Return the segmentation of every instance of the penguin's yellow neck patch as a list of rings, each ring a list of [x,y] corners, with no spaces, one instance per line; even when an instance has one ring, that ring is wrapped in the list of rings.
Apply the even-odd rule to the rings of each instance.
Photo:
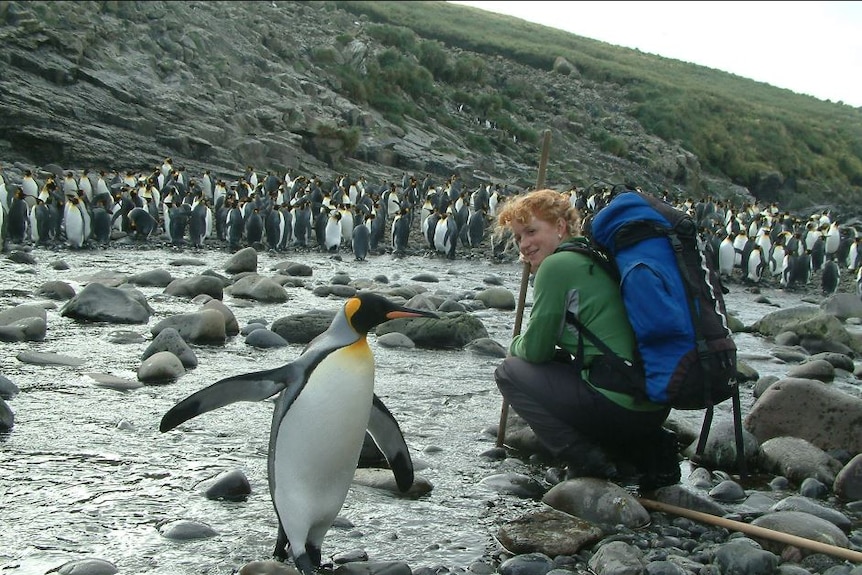
[[[360,299],[354,297],[349,299],[345,304],[344,310],[347,318],[352,321],[353,316],[356,314],[361,306],[361,302]]]

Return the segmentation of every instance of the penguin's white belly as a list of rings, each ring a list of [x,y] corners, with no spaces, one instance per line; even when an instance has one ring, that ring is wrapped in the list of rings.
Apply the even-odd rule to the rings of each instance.
[[[305,385],[278,425],[273,467],[275,476],[274,501],[289,540],[295,544],[307,540],[319,543],[342,507],[352,481],[365,436],[373,398],[374,366],[372,354],[365,340],[331,353],[314,369]]]
[[[81,214],[79,210],[74,208],[67,208],[65,214],[64,222],[68,245],[75,247],[82,247],[84,238],[84,222]]]
[[[325,242],[327,249],[334,249],[340,246],[342,235],[340,223],[335,220],[329,220],[325,229]]]

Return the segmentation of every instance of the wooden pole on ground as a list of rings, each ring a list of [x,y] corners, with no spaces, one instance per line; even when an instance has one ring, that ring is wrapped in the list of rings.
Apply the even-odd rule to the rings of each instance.
[[[524,261],[518,301],[517,304],[515,321],[513,329],[513,336],[520,334],[523,318],[526,296],[529,284],[530,270],[530,264]],[[550,148],[551,133],[549,129],[546,129],[543,134],[543,142],[535,190],[542,189],[545,184],[546,172]],[[505,436],[508,417],[508,403],[504,398],[502,404],[496,444],[497,447],[503,447],[505,440]]]
[[[830,555],[862,564],[862,553],[849,549],[754,525],[680,507],[648,499],[640,498],[639,502],[645,509],[669,513],[701,522],[722,527],[756,537],[773,540],[782,543]]]

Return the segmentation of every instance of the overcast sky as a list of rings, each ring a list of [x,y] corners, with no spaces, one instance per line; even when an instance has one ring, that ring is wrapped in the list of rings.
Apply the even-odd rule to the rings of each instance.
[[[821,2],[797,1],[790,2],[630,1],[468,1],[459,3],[509,15],[615,45],[636,48],[640,51],[710,67],[822,99],[862,108],[862,1],[844,2],[827,1]]]

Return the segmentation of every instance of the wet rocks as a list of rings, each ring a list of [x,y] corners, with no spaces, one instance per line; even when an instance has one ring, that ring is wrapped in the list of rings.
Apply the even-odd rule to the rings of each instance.
[[[136,290],[111,287],[95,282],[89,284],[61,308],[60,315],[82,321],[141,324],[147,323],[153,311],[147,302],[145,296]]]

